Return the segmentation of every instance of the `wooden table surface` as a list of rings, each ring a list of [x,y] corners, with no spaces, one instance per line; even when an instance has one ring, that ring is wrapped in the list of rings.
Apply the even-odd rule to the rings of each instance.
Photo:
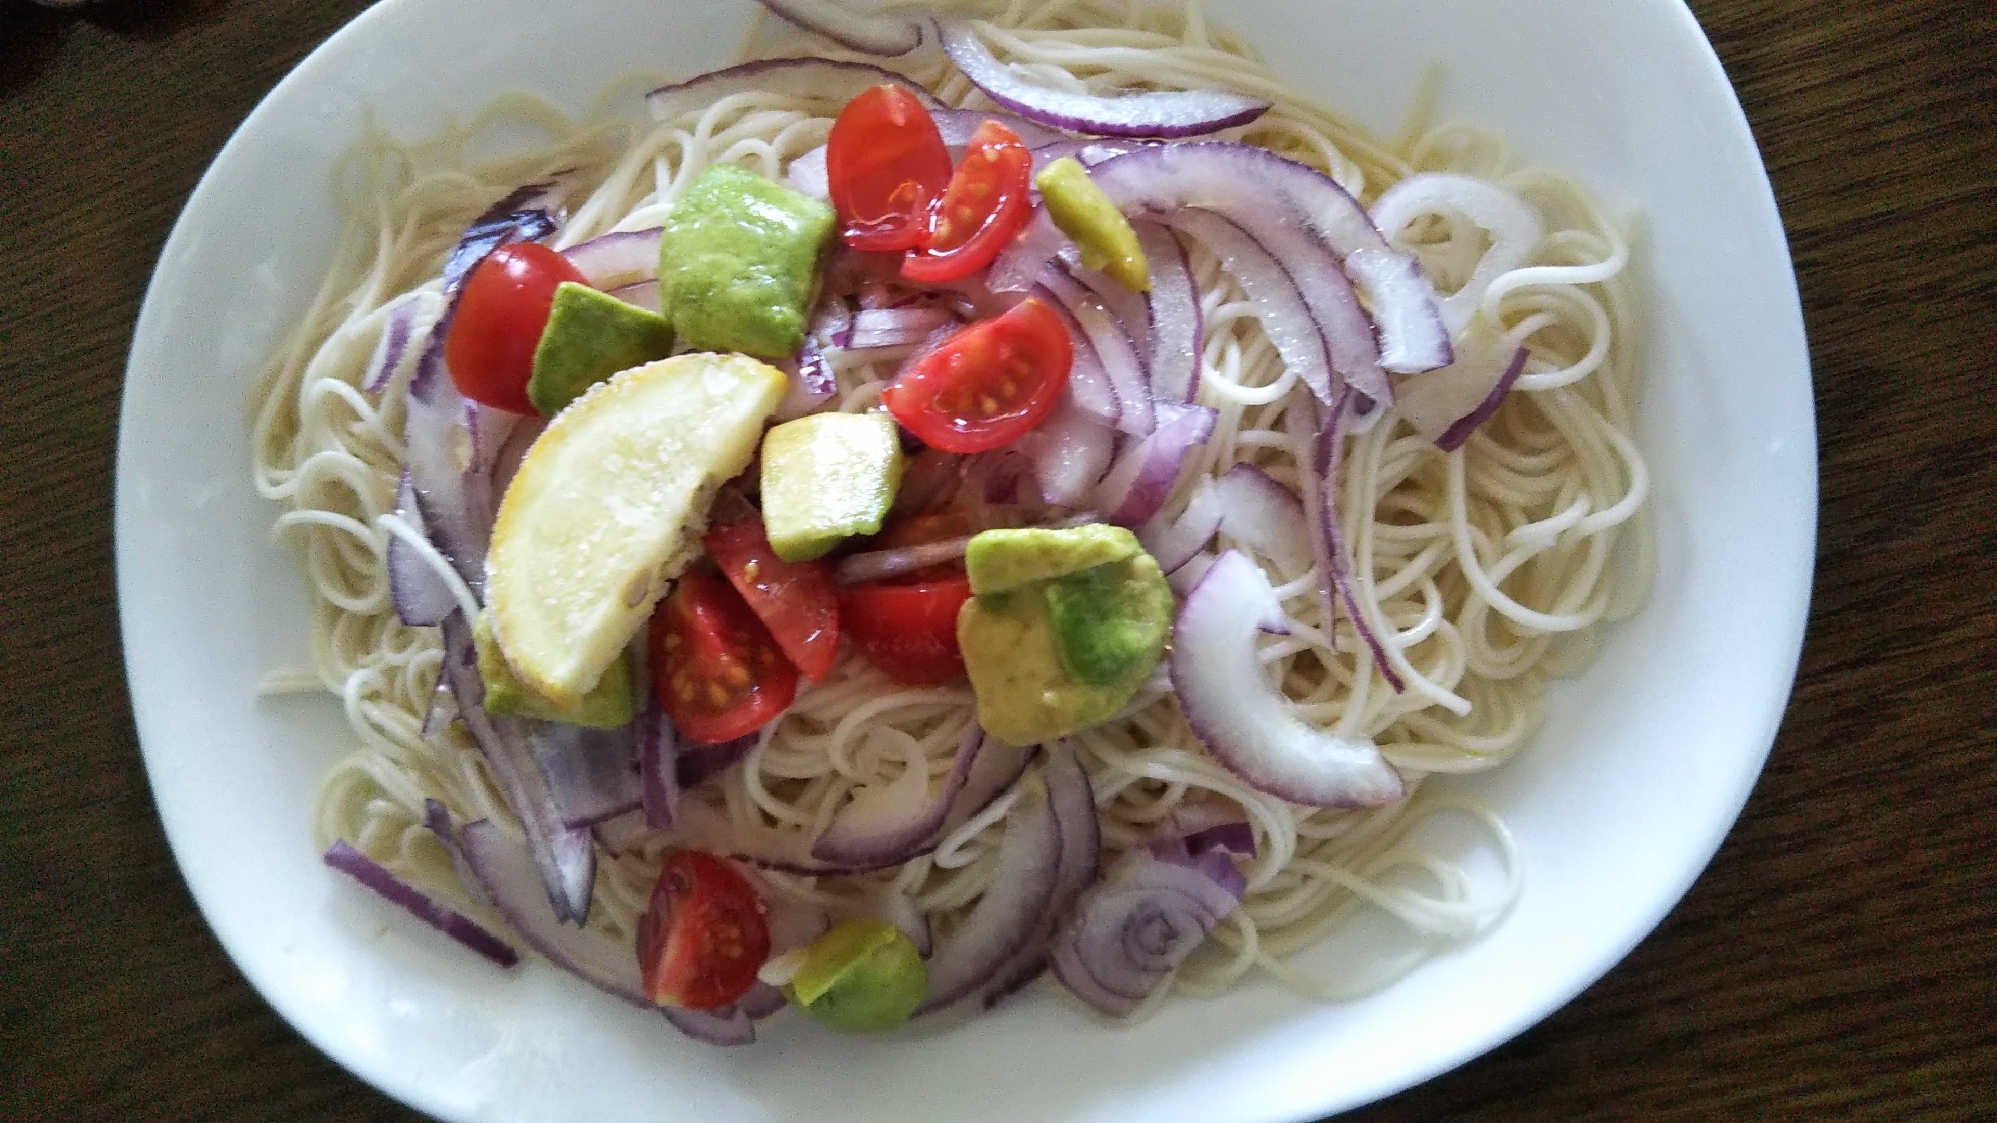
[[[1989,0],[1701,0],[1693,5],[1737,86],[1765,155],[1792,244],[1811,343],[1823,464],[1815,598],[1797,688],[1765,775],[1714,863],[1664,925],[1600,983],[1535,1029],[1454,1073],[1349,1116],[1356,1120],[1557,1120],[1964,1119],[1997,1117],[1997,880],[1991,866],[1997,763],[1997,467],[1997,7]],[[0,0],[0,555],[4,560],[0,726],[0,1119],[392,1121],[417,1118],[324,1059],[272,1012],[235,971],[199,917],[169,854],[148,792],[124,687],[112,585],[111,499],[115,433],[126,352],[149,269],[195,180],[238,122],[296,61],[364,6],[363,0],[113,0],[63,11]]]

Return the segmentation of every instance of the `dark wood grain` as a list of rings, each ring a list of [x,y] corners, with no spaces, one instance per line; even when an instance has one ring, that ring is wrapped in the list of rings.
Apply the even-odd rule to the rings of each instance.
[[[1525,1035],[1459,1071],[1350,1116],[1356,1120],[1964,1120],[1997,1115],[1997,895],[1990,810],[1997,788],[1997,312],[1997,12],[1989,0],[1703,0],[1693,4],[1736,84],[1763,148],[1794,250],[1812,348],[1822,452],[1822,498],[1815,597],[1797,689],[1765,776],[1711,868],[1657,932],[1596,987]],[[0,513],[0,663],[8,687],[0,723],[0,1118],[11,1120],[280,1120],[325,1123],[416,1118],[326,1061],[275,1016],[234,971],[198,916],[166,849],[144,779],[124,689],[111,591],[111,474],[123,360],[151,262],[198,175],[237,123],[292,64],[365,5],[357,0],[124,0],[60,12],[10,0],[0,7]]]

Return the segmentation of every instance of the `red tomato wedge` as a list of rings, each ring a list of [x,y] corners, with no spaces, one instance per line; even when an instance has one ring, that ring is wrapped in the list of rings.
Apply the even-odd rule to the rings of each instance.
[[[969,146],[933,213],[921,252],[911,254],[903,263],[902,276],[918,283],[940,283],[963,278],[987,268],[1029,218],[1032,208],[1030,195],[1032,154],[1014,131],[994,121],[984,121],[974,133]]]
[[[839,612],[830,566],[822,561],[795,563],[785,561],[774,552],[759,521],[748,521],[711,529],[703,541],[710,557],[766,627],[786,656],[811,682],[822,682],[831,669],[838,652]]]
[[[537,412],[526,394],[534,355],[548,318],[557,286],[564,281],[587,283],[583,274],[563,256],[544,244],[524,242],[501,246],[474,267],[465,281],[446,337],[444,359],[461,394],[483,404],[514,413],[531,415]]]
[[[1073,344],[1062,317],[1037,299],[1028,299],[996,319],[978,322],[950,337],[902,373],[882,394],[884,404],[899,423],[928,445],[952,453],[975,453],[1007,445],[1033,429],[1052,411],[1066,386],[1073,360]]]
[[[836,118],[827,142],[826,165],[831,199],[842,225],[842,237],[846,244],[861,251],[899,251],[918,247],[928,238],[930,213],[952,179],[951,159],[929,111],[904,87],[891,83],[872,87],[851,100]]]
[[[651,617],[648,640],[655,698],[683,735],[696,742],[719,744],[752,733],[782,713],[797,696],[798,672],[732,584],[696,569],[681,576]]]
[[[863,657],[898,683],[924,685],[955,681],[966,673],[957,638],[956,623],[960,608],[972,596],[967,577],[960,574],[909,584],[881,583],[848,587],[839,593],[842,616],[848,622],[847,633]]]
[[[682,851],[672,854],[663,865],[638,928],[636,946],[645,994],[658,1005],[704,1010],[722,1007],[740,998],[756,982],[756,972],[769,956],[770,940],[764,905],[740,872],[723,860],[701,851]]]

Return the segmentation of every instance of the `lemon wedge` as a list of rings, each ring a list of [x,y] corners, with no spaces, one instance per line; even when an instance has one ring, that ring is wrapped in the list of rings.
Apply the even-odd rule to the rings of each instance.
[[[578,705],[645,622],[665,587],[697,556],[714,488],[745,470],[758,445],[764,423],[788,389],[784,373],[742,355],[687,354],[622,371],[563,408],[532,445],[500,503],[488,555],[487,600],[497,645],[520,682],[559,707]]]

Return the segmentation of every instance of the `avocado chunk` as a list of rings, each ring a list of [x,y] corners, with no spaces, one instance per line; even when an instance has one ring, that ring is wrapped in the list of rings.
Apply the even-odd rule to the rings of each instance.
[[[1098,567],[1047,582],[1044,589],[1057,648],[1066,671],[1079,682],[1107,687],[1129,680],[1134,672],[1139,683],[1158,662],[1165,644],[1173,607],[1169,587],[1152,558],[1141,555],[1126,561]]]
[[[903,456],[895,421],[885,413],[822,413],[777,425],[766,434],[762,447],[761,490],[765,530],[775,552],[786,561],[807,561],[823,556],[844,538],[877,533],[894,501],[903,469]]]
[[[928,985],[926,967],[914,943],[896,927],[875,919],[851,918],[841,921],[807,948],[803,959],[785,992],[814,1021],[840,1032],[868,1032],[889,1030],[906,1022],[923,999]]]
[[[1050,219],[1080,248],[1083,267],[1102,270],[1136,293],[1150,291],[1149,264],[1128,219],[1075,158],[1064,157],[1048,164],[1034,178]]]
[[[619,372],[670,356],[673,344],[672,328],[665,317],[579,283],[565,281],[558,285],[550,312],[535,352],[527,389],[530,401],[543,416],[552,416],[589,388]]]
[[[629,653],[620,653],[594,686],[573,708],[565,708],[536,694],[519,681],[507,664],[493,633],[489,613],[481,613],[473,626],[478,670],[485,688],[484,709],[495,716],[520,717],[609,730],[624,728],[634,720],[635,709]]]
[[[673,209],[663,228],[659,272],[661,299],[680,341],[695,351],[735,351],[763,357],[788,357],[800,349],[817,292],[821,262],[837,230],[833,208],[735,165],[718,164],[703,171]]]
[[[1039,743],[1103,723],[1125,707],[1162,658],[1174,608],[1171,590],[1155,560],[1131,542],[1131,553],[1079,569],[1066,566],[1108,554],[1120,528],[1089,527],[1035,531],[1021,555],[1035,565],[1005,569],[1003,576],[1033,575],[998,591],[979,591],[958,613],[957,634],[983,728],[992,736],[1016,747]],[[972,540],[973,556],[992,553],[988,535],[1019,536],[1021,531],[987,531]],[[972,587],[980,590],[978,571],[973,570]],[[1011,546],[1000,546],[999,558],[1004,561]]]
[[[1130,529],[1106,524],[1091,524],[1067,529],[1026,528],[984,531],[970,541],[966,558],[967,575],[973,592],[981,595],[1008,591],[1039,581],[1051,580],[1112,563],[1143,553],[1142,547]]]

